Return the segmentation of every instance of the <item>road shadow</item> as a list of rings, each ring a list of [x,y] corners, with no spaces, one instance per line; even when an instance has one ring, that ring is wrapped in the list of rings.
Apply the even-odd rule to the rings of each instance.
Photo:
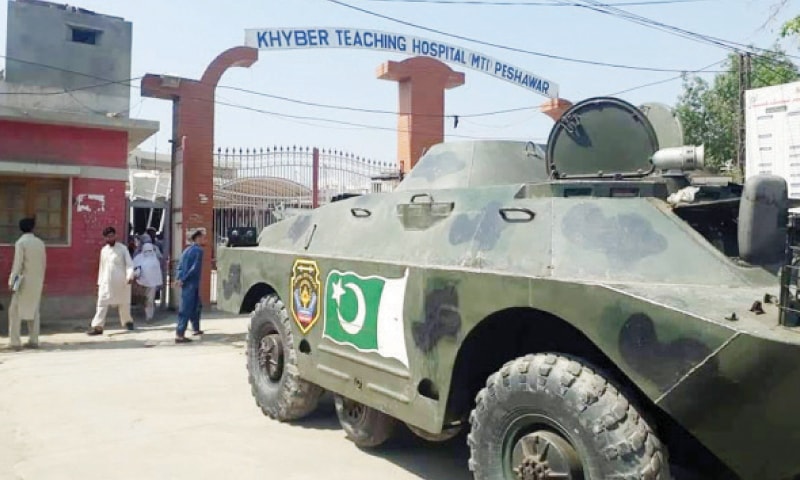
[[[391,462],[409,472],[427,480],[472,480],[472,476],[468,469],[469,452],[465,432],[446,442],[429,442],[418,437],[403,425],[398,430],[396,436],[382,448],[375,450],[364,450],[364,452],[383,458]]]
[[[464,432],[447,442],[435,443],[426,441],[413,434],[404,424],[399,424],[393,439],[376,449],[362,449],[363,454],[376,456],[391,462],[409,472],[427,480],[473,480],[468,469],[468,461],[469,453]],[[318,409],[306,418],[292,423],[294,427],[319,430],[342,430],[337,417],[332,394],[326,392],[321,399]],[[344,430],[341,437],[345,437]]]
[[[292,422],[293,426],[306,429],[317,430],[342,430],[335,412],[335,407],[332,394],[326,392],[320,400],[318,408],[311,414],[303,419]]]
[[[375,449],[362,449],[363,454],[376,456],[391,462],[409,472],[427,480],[473,480],[468,468],[469,453],[464,432],[449,441],[440,443],[428,442],[416,436],[404,425],[400,423],[393,438],[382,446]],[[325,392],[316,411],[306,418],[291,423],[295,427],[318,430],[342,430],[337,417],[332,394]],[[341,438],[345,437],[344,430]]]
[[[228,334],[218,333],[205,333],[202,337],[202,342],[206,344],[228,344],[236,348],[245,348],[246,333],[232,333]]]

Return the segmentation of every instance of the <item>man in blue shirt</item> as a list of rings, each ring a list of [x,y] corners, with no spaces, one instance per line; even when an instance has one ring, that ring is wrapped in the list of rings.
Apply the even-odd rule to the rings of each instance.
[[[191,234],[191,243],[184,251],[179,262],[176,285],[182,288],[181,295],[181,300],[176,331],[175,343],[187,343],[192,341],[184,336],[190,320],[192,325],[193,335],[199,335],[203,333],[200,329],[200,315],[201,307],[199,291],[202,274],[203,247],[205,243],[205,234],[199,229]]]

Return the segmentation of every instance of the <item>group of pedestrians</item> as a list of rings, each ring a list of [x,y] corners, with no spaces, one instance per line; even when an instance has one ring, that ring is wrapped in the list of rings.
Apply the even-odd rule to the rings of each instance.
[[[154,232],[142,235],[138,246],[132,253],[128,247],[117,242],[115,228],[109,227],[102,231],[106,244],[101,251],[98,278],[98,300],[96,313],[87,335],[98,335],[103,333],[108,308],[115,305],[118,307],[121,324],[129,330],[134,330],[134,323],[130,313],[131,285],[134,280],[145,289],[145,322],[150,323],[153,319],[155,308],[155,295],[163,284],[162,268],[163,262],[162,246],[153,243]]]
[[[146,289],[145,311],[146,322],[152,322],[155,311],[155,296],[163,286],[162,266],[164,257],[161,245],[157,243],[154,228],[140,237],[140,243],[132,256],[127,246],[117,241],[116,229],[107,226],[102,233],[106,244],[101,248],[97,285],[97,309],[87,334],[92,336],[103,334],[108,309],[114,305],[118,308],[121,325],[129,330],[134,330],[134,323],[130,310],[132,283],[136,282]],[[10,347],[16,350],[22,348],[20,334],[22,321],[27,321],[29,337],[26,347],[37,348],[40,328],[40,305],[46,269],[46,251],[44,242],[34,234],[35,218],[25,218],[18,223],[22,234],[15,244],[14,259],[8,283],[12,296],[8,314]],[[181,299],[174,343],[187,343],[192,341],[184,335],[190,322],[193,335],[203,335],[200,327],[201,305],[199,293],[205,237],[204,231],[199,229],[191,234],[191,243],[183,252],[176,275],[175,285],[181,288]]]

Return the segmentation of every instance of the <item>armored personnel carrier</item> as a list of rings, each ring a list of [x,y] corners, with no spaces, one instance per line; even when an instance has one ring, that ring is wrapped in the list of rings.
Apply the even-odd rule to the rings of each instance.
[[[574,105],[553,127],[546,145],[501,141],[445,143],[432,147],[394,191],[344,199],[262,229],[257,247],[219,248],[219,307],[232,312],[253,312],[247,340],[247,368],[256,402],[267,416],[282,421],[298,420],[314,410],[323,391],[333,392],[338,417],[347,436],[361,448],[378,447],[403,425],[429,441],[445,441],[465,432],[470,452],[469,468],[476,479],[635,479],[702,478],[783,479],[800,473],[800,414],[800,336],[797,329],[796,272],[792,246],[794,231],[789,221],[786,182],[778,176],[758,175],[742,185],[696,174],[703,165],[702,147],[683,146],[680,129],[663,122],[663,108],[636,107],[616,98],[593,98]]]

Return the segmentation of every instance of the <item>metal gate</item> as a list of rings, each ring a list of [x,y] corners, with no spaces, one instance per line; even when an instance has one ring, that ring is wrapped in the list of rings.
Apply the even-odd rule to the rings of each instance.
[[[370,192],[372,178],[389,173],[396,173],[400,170],[395,162],[381,162],[335,150],[293,146],[261,149],[217,149],[214,160],[214,233],[215,245],[223,240],[229,228],[247,226],[261,228],[296,214],[305,209],[315,208],[343,194],[361,194]]]

